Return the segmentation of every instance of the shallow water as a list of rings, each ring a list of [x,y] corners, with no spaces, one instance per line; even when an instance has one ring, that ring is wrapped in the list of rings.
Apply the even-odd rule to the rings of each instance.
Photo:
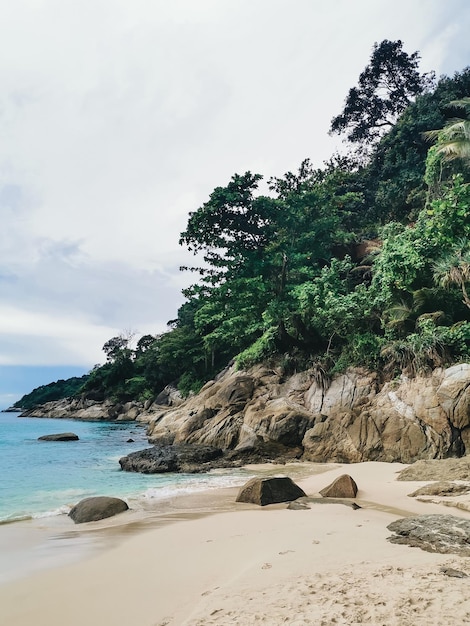
[[[334,466],[303,463],[284,465],[267,464],[245,468],[214,470],[205,474],[180,474],[146,475],[121,471],[118,461],[121,456],[148,446],[145,427],[135,423],[106,423],[69,420],[21,418],[12,413],[0,413],[0,584],[45,569],[83,558],[97,550],[111,547],[130,534],[160,525],[231,509],[235,506],[237,488],[254,475],[288,475],[297,481],[311,474],[324,472]],[[130,510],[114,518],[77,526],[66,514],[78,500],[93,495],[112,495],[127,500]],[[38,436],[60,432],[75,432],[80,441],[62,442],[38,442]]]
[[[17,520],[50,516],[68,512],[73,505],[84,497],[96,495],[107,495],[142,501],[165,498],[175,493],[184,493],[207,488],[211,486],[229,486],[232,482],[232,472],[207,475],[167,474],[163,475],[147,475],[120,471],[119,458],[134,451],[148,447],[145,427],[133,422],[108,423],[73,420],[38,418],[20,418],[15,413],[0,413],[0,520],[0,524]],[[38,441],[39,436],[60,432],[75,432],[79,437],[79,441],[57,442]]]

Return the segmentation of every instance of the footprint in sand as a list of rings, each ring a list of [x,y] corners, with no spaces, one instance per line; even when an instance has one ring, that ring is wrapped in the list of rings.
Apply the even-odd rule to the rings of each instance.
[[[215,591],[220,588],[218,587],[213,588],[215,589],[209,590],[208,590],[202,593],[201,596],[206,596],[210,594],[214,591]]]

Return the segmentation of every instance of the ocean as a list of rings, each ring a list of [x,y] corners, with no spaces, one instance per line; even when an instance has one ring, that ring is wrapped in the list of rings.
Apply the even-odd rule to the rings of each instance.
[[[224,470],[202,474],[171,474],[149,475],[124,472],[120,469],[119,458],[131,452],[149,447],[144,426],[134,422],[87,422],[76,420],[37,418],[19,418],[17,413],[0,413],[0,524],[27,519],[43,518],[67,513],[73,505],[83,498],[95,495],[106,495],[120,497],[126,500],[132,509],[147,508],[161,500],[175,495],[244,484],[248,475],[242,470]],[[80,441],[58,442],[37,441],[39,436],[62,432],[75,432]]]

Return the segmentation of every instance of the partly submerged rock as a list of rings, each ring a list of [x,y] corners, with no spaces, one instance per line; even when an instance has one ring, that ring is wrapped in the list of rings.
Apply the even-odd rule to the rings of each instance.
[[[318,492],[324,497],[337,498],[355,498],[358,490],[357,485],[352,477],[346,474],[340,476],[328,486]]]
[[[125,511],[129,508],[126,502],[118,498],[103,496],[84,498],[70,510],[69,517],[76,523],[82,523],[104,519]]]
[[[433,514],[399,519],[387,526],[389,530],[396,533],[387,539],[392,543],[408,545],[412,547],[418,547],[425,551],[441,553],[452,553],[464,556],[470,556],[470,521],[450,515]]]
[[[246,483],[240,490],[236,499],[237,502],[253,503],[262,506],[270,504],[285,502],[289,502],[305,496],[305,492],[288,477],[275,477],[263,478],[255,477]]]
[[[78,434],[67,432],[69,433],[61,433],[45,435],[39,437],[38,440],[41,441],[75,441],[79,440]]]
[[[123,471],[136,472],[148,474],[172,472],[194,472],[205,471],[211,468],[207,465],[223,456],[222,450],[213,446],[205,445],[197,445],[182,444],[178,445],[157,446],[134,452],[118,460]]]

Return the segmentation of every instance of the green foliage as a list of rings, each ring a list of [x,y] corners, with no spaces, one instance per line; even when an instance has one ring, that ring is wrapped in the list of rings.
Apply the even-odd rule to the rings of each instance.
[[[253,344],[237,355],[236,360],[237,369],[246,369],[251,366],[266,359],[275,352],[276,345],[275,341],[276,331],[274,328],[270,328],[261,335]]]
[[[21,399],[14,403],[13,407],[20,409],[29,409],[47,402],[60,400],[68,397],[72,397],[79,393],[88,379],[88,374],[81,377],[73,377],[66,380],[61,379],[55,382],[40,386],[29,393],[24,395]]]
[[[91,372],[82,390],[91,396],[142,400],[156,396],[168,383],[176,384],[184,396],[196,391],[234,358],[239,369],[267,359],[276,359],[287,373],[309,366],[326,385],[331,374],[355,365],[376,368],[392,376],[404,370],[411,375],[470,357],[470,299],[467,294],[470,272],[470,166],[462,159],[446,162],[441,149],[453,124],[455,109],[446,105],[470,95],[470,67],[450,78],[442,77],[434,87],[432,76],[418,73],[419,54],[404,53],[402,41],[385,41],[374,46],[370,62],[349,94],[343,112],[333,119],[331,131],[342,133],[359,148],[345,157],[335,155],[318,170],[306,158],[297,170],[268,180],[269,195],[259,194],[261,174],[234,174],[225,186],[216,187],[204,204],[191,214],[179,242],[195,254],[197,267],[189,268],[199,279],[184,292],[186,301],[164,334],[142,336],[133,349],[129,335],[114,336],[103,347],[108,362]],[[438,140],[431,148],[425,131]],[[462,124],[451,131],[467,130]]]
[[[178,389],[183,397],[187,397],[191,394],[197,394],[200,390],[206,381],[204,380],[196,379],[191,372],[184,372],[180,378],[178,382]]]
[[[383,133],[384,129],[392,127],[400,113],[405,110],[412,99],[432,85],[433,76],[418,73],[419,57],[417,51],[410,55],[403,51],[403,44],[400,40],[394,41],[384,40],[379,44],[375,43],[369,64],[359,76],[358,86],[351,88],[347,96],[343,112],[332,120],[330,132],[337,133],[346,133],[348,141],[355,143],[360,142],[370,143],[376,141]]]
[[[422,238],[429,241],[429,245],[442,252],[454,247],[457,240],[470,238],[470,184],[464,182],[463,176],[459,174],[454,176],[443,189],[441,197],[431,202],[425,211],[422,211],[418,219],[418,225],[422,230]]]
[[[330,374],[339,373],[344,372],[348,367],[363,366],[373,370],[377,369],[382,365],[381,352],[384,342],[384,338],[374,333],[365,331],[361,333],[354,333],[348,336],[348,340],[344,345],[338,357],[335,361],[334,365],[330,370]]]
[[[444,367],[455,361],[467,356],[470,345],[468,341],[470,331],[469,324],[465,323],[457,327],[447,327],[435,326],[431,319],[421,320],[415,333],[410,334],[405,338],[388,343],[383,349],[381,355],[385,363],[385,371],[392,375],[404,372],[410,376],[429,373],[433,368]]]

